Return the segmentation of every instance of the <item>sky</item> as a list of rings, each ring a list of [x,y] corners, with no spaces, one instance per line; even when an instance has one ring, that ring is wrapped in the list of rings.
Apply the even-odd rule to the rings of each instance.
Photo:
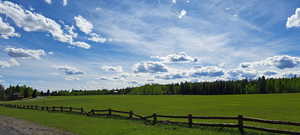
[[[299,43],[300,27],[300,2],[296,0],[270,0],[266,1],[254,0],[241,1],[236,0],[107,0],[0,0],[0,83],[6,86],[13,85],[29,85],[40,90],[83,89],[108,89],[130,87],[154,83],[166,84],[187,81],[194,82],[222,80],[255,79],[262,76],[273,78],[300,76],[300,47]]]

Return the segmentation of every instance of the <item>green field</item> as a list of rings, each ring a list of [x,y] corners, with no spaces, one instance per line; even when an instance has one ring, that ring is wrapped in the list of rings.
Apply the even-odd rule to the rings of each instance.
[[[155,112],[159,114],[174,115],[185,115],[190,114],[202,116],[236,116],[240,114],[246,116],[275,120],[293,121],[300,122],[300,94],[269,94],[265,95],[231,95],[209,96],[191,96],[183,95],[165,96],[161,95],[157,96],[141,96],[137,95],[115,96],[81,96],[59,97],[51,97],[29,100],[8,102],[12,103],[54,106],[63,106],[82,107],[86,110],[92,109],[105,109],[109,108],[127,111],[132,110],[136,113],[144,115],[150,115]],[[183,127],[167,126],[153,126],[145,125],[143,122],[118,119],[102,118],[92,118],[75,115],[43,112],[26,110],[7,109],[2,107],[0,114],[7,115],[29,120],[49,126],[64,129],[76,133],[85,135],[98,134],[131,134],[188,134],[238,134],[238,130],[234,130],[207,128],[195,128],[191,129]],[[283,128],[296,129],[296,127],[280,127]],[[279,126],[270,125],[269,127],[274,127],[279,128]],[[215,122],[227,122],[225,121],[212,121]],[[268,126],[260,124],[256,126]]]

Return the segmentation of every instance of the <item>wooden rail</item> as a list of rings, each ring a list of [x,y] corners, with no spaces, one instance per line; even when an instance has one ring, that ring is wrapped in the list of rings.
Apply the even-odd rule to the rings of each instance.
[[[103,115],[112,116],[116,114],[114,113],[121,114],[125,114],[126,116],[119,115],[119,116],[128,118],[133,120],[133,118],[143,120],[147,122],[151,122],[154,125],[158,123],[166,124],[183,125],[187,125],[188,127],[199,126],[219,127],[238,128],[241,134],[244,134],[244,129],[248,129],[268,132],[271,133],[276,133],[294,135],[300,135],[300,131],[293,131],[277,129],[258,127],[249,125],[245,125],[244,122],[248,121],[253,122],[271,124],[281,125],[296,126],[300,126],[300,122],[294,122],[274,120],[266,120],[257,118],[245,117],[241,115],[234,117],[222,117],[218,116],[214,117],[204,116],[194,116],[191,114],[184,116],[176,116],[162,115],[154,113],[149,116],[144,116],[137,114],[132,111],[124,111],[109,109],[102,110],[92,109],[88,112],[85,112],[83,108],[79,108],[59,106],[47,106],[27,105],[5,104],[0,104],[0,106],[12,108],[38,110],[45,111],[68,112],[75,113],[83,115],[92,116],[96,116]],[[203,123],[196,122],[192,121],[198,119],[209,120],[236,120],[238,123]],[[182,119],[186,119],[186,122],[159,120],[159,118]]]

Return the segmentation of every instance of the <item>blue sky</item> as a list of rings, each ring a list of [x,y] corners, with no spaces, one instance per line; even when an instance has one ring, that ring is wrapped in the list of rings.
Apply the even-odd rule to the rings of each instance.
[[[254,79],[263,75],[270,77],[289,77],[300,74],[300,47],[299,43],[300,25],[300,2],[296,0],[272,0],[264,1],[252,0],[246,1],[230,0],[226,1],[218,0],[79,0],[28,0],[24,1],[16,0],[0,0],[0,83],[7,85],[25,84],[44,90],[49,89],[53,90],[62,89],[88,89],[117,88],[142,85],[148,83],[170,83],[184,81],[202,81],[248,79]]]

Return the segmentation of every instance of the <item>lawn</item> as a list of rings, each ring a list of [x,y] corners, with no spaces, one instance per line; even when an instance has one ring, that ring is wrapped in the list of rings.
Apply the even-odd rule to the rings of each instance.
[[[9,102],[10,103],[41,105],[54,106],[65,106],[82,107],[86,110],[92,109],[105,109],[109,108],[127,111],[132,110],[136,113],[144,115],[150,115],[155,112],[159,114],[174,115],[185,115],[190,114],[202,116],[236,116],[240,114],[245,116],[256,117],[265,119],[291,121],[300,122],[300,94],[267,94],[265,95],[231,95],[209,96],[197,96],[177,95],[171,96],[157,95],[153,96],[131,95],[121,96],[123,95],[113,96],[81,96],[59,97],[51,97],[29,100]],[[173,128],[161,126],[147,126],[140,122],[124,120],[119,120],[103,118],[91,118],[80,116],[64,114],[55,114],[44,112],[34,112],[26,110],[19,111],[21,110],[1,109],[0,114],[4,114],[34,121],[49,126],[57,127],[81,134],[87,134],[83,132],[90,132],[90,134],[107,133],[111,130],[115,130],[113,134],[125,134],[128,129],[128,134],[141,134],[141,131],[146,131],[142,134],[159,134],[163,133],[168,134],[183,134],[187,133],[191,134],[202,133],[203,130],[179,127],[178,126],[174,132]],[[205,134],[218,134],[219,132],[212,130],[207,131]],[[296,127],[280,127],[282,128],[296,129]],[[105,131],[100,125],[105,124]],[[58,116],[56,121],[50,119]],[[79,124],[72,124],[72,121],[77,122]],[[260,124],[257,126],[268,126]],[[38,115],[32,115],[32,113],[36,113]],[[270,127],[279,127],[271,125]],[[89,128],[89,131],[84,129]],[[235,131],[231,132],[232,135]],[[221,134],[227,134],[225,132]]]

